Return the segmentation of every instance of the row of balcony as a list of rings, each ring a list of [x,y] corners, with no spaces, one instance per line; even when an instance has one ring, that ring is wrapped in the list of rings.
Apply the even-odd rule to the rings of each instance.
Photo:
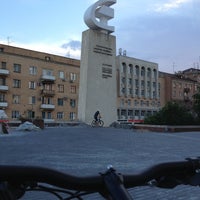
[[[44,80],[55,81],[56,80],[55,76],[51,75],[45,75],[47,74],[43,75],[42,74],[41,79]],[[5,76],[9,75],[10,71],[9,73],[9,70],[5,69],[0,69],[0,75],[5,75]]]

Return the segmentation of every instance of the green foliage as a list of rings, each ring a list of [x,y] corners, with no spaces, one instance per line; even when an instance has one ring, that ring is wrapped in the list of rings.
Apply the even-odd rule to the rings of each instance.
[[[147,124],[167,125],[192,125],[196,124],[196,121],[192,114],[187,110],[185,106],[182,105],[175,102],[168,102],[159,112],[154,115],[149,117],[145,119],[144,123]]]
[[[194,103],[193,104],[193,108],[195,113],[196,113],[199,120],[200,122],[200,88],[198,88],[198,92],[194,95],[193,96]]]

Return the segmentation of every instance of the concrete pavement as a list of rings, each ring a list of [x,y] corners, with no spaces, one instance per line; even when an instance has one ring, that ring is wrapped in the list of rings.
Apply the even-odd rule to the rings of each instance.
[[[171,161],[181,161],[188,157],[200,156],[200,132],[164,133],[160,133],[136,131],[127,129],[103,128],[94,128],[78,126],[76,127],[45,128],[44,130],[35,132],[19,132],[11,130],[9,135],[0,135],[0,152],[1,164],[30,165],[34,165],[53,168],[64,172],[82,176],[89,175],[94,175],[105,171],[107,165],[113,165],[117,171],[125,174],[136,173],[154,164]],[[177,188],[170,190],[147,187],[134,188],[131,191],[135,200],[153,199],[152,200],[160,199],[171,200],[183,200],[187,199],[194,200],[199,199],[200,195],[200,187],[178,186]],[[92,197],[89,199],[102,199],[97,197]],[[31,199],[29,196],[23,199]]]

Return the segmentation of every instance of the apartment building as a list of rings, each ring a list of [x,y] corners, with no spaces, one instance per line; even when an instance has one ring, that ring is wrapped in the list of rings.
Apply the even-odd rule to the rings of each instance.
[[[116,57],[117,75],[117,95],[118,119],[128,119],[134,121],[142,121],[146,115],[151,115],[159,110],[161,106],[160,97],[160,86],[158,74],[158,64],[156,63],[146,61],[126,56],[127,55],[119,55]]]
[[[200,82],[200,69],[196,68],[188,68],[188,69],[181,71],[177,74],[179,74],[186,78],[187,78],[197,81],[199,84]]]
[[[30,118],[42,118],[48,122],[76,120],[77,119],[78,105],[79,74],[80,68],[80,61],[78,60],[30,50],[0,44],[0,109],[4,109],[10,120],[17,120],[21,117]]]
[[[73,59],[35,51],[0,44],[0,109],[4,110],[8,116],[10,121],[17,121],[20,117],[29,118],[42,118],[46,122],[60,122],[73,120],[77,120],[80,65],[80,60]],[[184,102],[188,104],[192,104],[192,97],[197,91],[197,89],[200,85],[200,69],[191,68],[175,74],[171,74],[158,71],[158,65],[159,64],[119,54],[121,55],[116,56],[117,82],[117,114],[119,120],[127,120],[140,122],[147,116],[156,112],[161,108],[169,101],[173,101]]]
[[[196,93],[199,86],[200,85],[195,78],[193,79],[192,80],[193,77],[186,76],[181,72],[173,74],[165,73],[160,71],[159,76],[162,81],[162,84],[164,91],[162,95],[162,97],[164,100],[163,104],[165,105],[167,102],[172,101],[189,105],[192,105],[193,97],[194,94]]]

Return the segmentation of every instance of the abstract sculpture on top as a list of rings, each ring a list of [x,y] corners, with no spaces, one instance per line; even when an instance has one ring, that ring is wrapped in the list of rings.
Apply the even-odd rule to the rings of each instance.
[[[114,18],[114,9],[110,8],[110,6],[116,3],[116,0],[99,0],[99,1],[95,3],[87,9],[84,16],[84,20],[87,26],[92,29],[95,30],[101,30],[105,31],[110,34],[110,33],[114,32],[114,26],[109,26],[107,21],[113,18]]]

